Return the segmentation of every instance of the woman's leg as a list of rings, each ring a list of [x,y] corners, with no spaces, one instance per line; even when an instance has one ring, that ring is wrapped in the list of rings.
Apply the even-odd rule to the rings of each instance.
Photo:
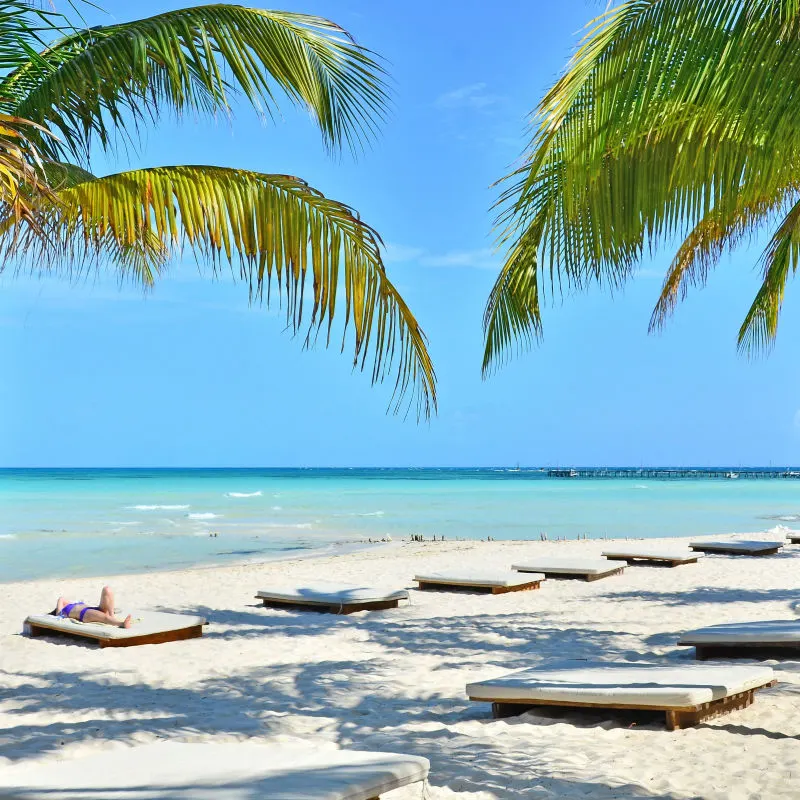
[[[92,622],[110,625],[125,628],[130,628],[132,623],[132,618],[130,614],[123,621],[113,615],[113,613],[109,613],[93,608],[87,608],[83,613],[83,622]]]
[[[100,600],[98,604],[98,609],[113,617],[114,611],[114,596],[113,592],[109,586],[104,586],[101,592]]]

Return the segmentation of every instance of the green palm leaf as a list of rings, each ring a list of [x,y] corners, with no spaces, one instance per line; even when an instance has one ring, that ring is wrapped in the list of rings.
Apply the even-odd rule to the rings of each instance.
[[[669,272],[653,321],[657,327],[692,283],[702,284],[723,250],[755,232],[798,199],[796,165],[800,156],[800,111],[795,101],[800,85],[800,12],[796,0],[627,0],[594,22],[563,76],[540,103],[535,115],[534,134],[521,167],[506,180],[498,223],[501,241],[509,250],[508,263],[525,255],[515,271],[540,287],[582,288],[593,281],[616,288],[634,273],[644,251],[679,236],[685,240]],[[530,305],[513,315],[519,330],[526,335],[538,333],[541,324],[539,294],[529,290]],[[497,359],[518,336],[490,337],[487,330],[485,364]],[[501,276],[486,311],[489,324],[503,306]],[[541,269],[550,271],[549,282],[540,280]],[[514,287],[516,299],[525,295],[520,286]]]
[[[762,257],[763,267],[763,282],[739,331],[739,347],[747,353],[767,348],[773,342],[777,332],[779,315],[784,295],[786,283],[790,274],[797,271],[800,255],[800,203],[797,203],[786,215],[783,221],[773,236]]]
[[[356,148],[375,131],[387,102],[382,71],[369,52],[356,44],[342,28],[320,17],[218,4],[172,11],[142,20],[79,31],[56,42],[36,58],[31,58],[0,81],[0,96],[6,112],[29,118],[58,132],[62,143],[47,142],[52,157],[86,159],[91,140],[95,138],[106,148],[112,143],[112,129],[123,130],[127,119],[142,122],[165,110],[228,111],[231,94],[238,91],[271,115],[277,108],[275,92],[280,89],[294,104],[307,108],[319,125],[326,142],[334,147],[344,143]]]
[[[395,374],[393,408],[398,411],[406,401],[415,402],[418,416],[429,416],[436,405],[435,377],[422,329],[384,272],[378,235],[348,207],[324,196],[297,178],[206,166],[175,166],[131,171],[77,183],[58,192],[58,201],[39,208],[39,223],[47,233],[50,247],[37,247],[12,225],[6,233],[6,246],[38,263],[49,263],[51,269],[87,262],[87,256],[114,257],[121,274],[151,285],[165,261],[188,247],[217,273],[222,264],[230,264],[238,276],[249,285],[251,300],[269,302],[271,283],[275,283],[292,330],[304,328],[306,345],[321,333],[329,345],[336,312],[345,319],[341,347],[345,347],[348,328],[352,330],[354,366],[363,369],[369,364],[373,383]],[[306,304],[307,275],[311,278],[310,302]]]

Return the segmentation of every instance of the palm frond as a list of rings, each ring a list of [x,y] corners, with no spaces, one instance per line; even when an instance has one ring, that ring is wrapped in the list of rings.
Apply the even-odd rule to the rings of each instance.
[[[268,303],[273,282],[285,306],[288,324],[295,332],[305,329],[305,344],[313,342],[320,333],[329,345],[335,313],[343,317],[342,350],[352,327],[354,368],[370,367],[373,383],[395,373],[392,407],[398,412],[406,402],[415,403],[418,417],[428,417],[436,405],[435,376],[422,329],[384,271],[378,235],[350,208],[324,196],[297,178],[206,166],[183,166],[136,170],[86,181],[58,191],[58,202],[39,208],[40,223],[52,242],[60,242],[60,249],[35,249],[36,241],[18,241],[16,249],[37,261],[50,258],[49,268],[80,263],[87,253],[108,258],[117,248],[128,259],[123,265],[130,276],[134,263],[145,284],[154,279],[165,260],[187,246],[204,263],[210,263],[215,274],[226,263],[249,286],[251,301]],[[310,304],[304,301],[308,274],[312,280]],[[166,250],[151,247],[155,240]]]
[[[797,271],[800,255],[800,201],[789,211],[771,239],[762,257],[763,271],[763,282],[740,329],[738,340],[740,349],[749,354],[771,347],[777,333],[778,321],[786,284],[790,274]]]
[[[47,38],[52,38],[53,32],[61,30],[66,21],[62,15],[42,7],[32,0],[4,0],[0,6],[0,72],[15,69],[28,62],[30,52],[36,54],[36,50],[45,46]]]
[[[681,245],[669,268],[657,303],[652,314],[649,328],[650,332],[662,329],[680,301],[685,300],[690,287],[704,287],[710,272],[718,263],[724,252],[731,250],[746,238],[751,238],[777,212],[784,208],[787,202],[787,192],[781,191],[776,198],[763,199],[751,205],[736,209],[733,213],[723,215],[719,209],[712,209],[694,228]],[[797,194],[793,187],[788,196]]]
[[[386,96],[383,70],[369,52],[355,43],[345,30],[321,17],[219,4],[169,11],[143,20],[82,30],[63,38],[0,80],[0,96],[7,112],[32,119],[59,133],[61,143],[47,142],[52,158],[86,160],[91,140],[97,140],[104,148],[113,145],[113,128],[124,130],[125,121],[148,122],[162,111],[228,111],[232,93],[240,92],[268,114],[276,113],[278,90],[294,104],[306,108],[317,122],[328,145],[358,147],[375,132],[385,110]]]
[[[536,264],[536,253],[527,251],[527,247],[536,247],[536,226],[534,225],[517,243],[514,250],[508,257],[491,293],[484,315],[485,348],[482,369],[484,376],[490,374],[493,364],[515,344],[521,347],[529,346],[541,336],[540,303],[537,271],[530,266]]]
[[[34,215],[34,206],[41,202],[52,202],[54,197],[43,174],[44,165],[35,145],[31,140],[33,134],[48,134],[44,130],[26,120],[0,113],[0,219],[12,219],[16,227],[23,222],[32,236],[42,236]]]
[[[660,306],[666,314],[691,275],[701,281],[720,252],[719,242],[733,243],[744,230],[760,224],[758,205],[788,194],[796,184],[795,166],[800,156],[800,111],[794,101],[800,87],[800,11],[791,0],[626,0],[593,22],[564,75],[543,98],[535,113],[532,138],[521,167],[506,178],[497,224],[501,243],[509,248],[509,260],[518,256],[517,242],[536,226],[536,242],[527,244],[531,281],[542,270],[550,270],[550,285],[581,288],[594,281],[616,287],[633,275],[643,252],[679,235],[686,240],[671,269]],[[743,208],[755,210],[742,230],[737,227],[737,216]],[[539,306],[529,312],[539,320]]]

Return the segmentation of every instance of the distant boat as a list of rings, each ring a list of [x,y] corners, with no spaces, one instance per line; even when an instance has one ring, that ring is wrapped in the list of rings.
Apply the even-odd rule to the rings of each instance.
[[[739,478],[739,474],[734,472],[727,472],[725,476],[726,478],[731,479],[735,479]]]

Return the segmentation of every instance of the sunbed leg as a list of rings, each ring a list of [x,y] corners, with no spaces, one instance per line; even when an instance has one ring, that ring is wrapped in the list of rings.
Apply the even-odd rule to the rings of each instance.
[[[46,635],[46,630],[41,627],[34,625],[28,624],[25,631],[25,635],[32,638]]]
[[[515,703],[493,702],[492,705],[492,716],[496,719],[500,719],[519,715],[530,709],[530,705]]]
[[[668,731],[673,731],[679,728],[680,726],[678,718],[678,712],[667,710],[666,713],[666,727]]]

